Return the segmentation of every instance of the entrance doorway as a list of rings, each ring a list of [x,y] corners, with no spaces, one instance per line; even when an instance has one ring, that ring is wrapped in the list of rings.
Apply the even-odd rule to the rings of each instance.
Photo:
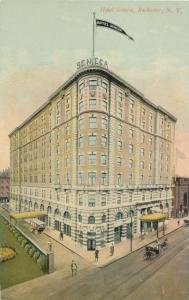
[[[60,231],[61,229],[61,222],[56,220],[55,221],[54,227],[56,231],[57,230]]]
[[[96,240],[94,239],[88,239],[87,242],[87,250],[91,250],[94,251],[96,247]]]
[[[66,224],[64,224],[64,234],[68,236],[71,236],[71,226]]]
[[[121,241],[121,238],[122,226],[117,226],[119,227],[115,227],[114,230],[114,242],[117,243]]]

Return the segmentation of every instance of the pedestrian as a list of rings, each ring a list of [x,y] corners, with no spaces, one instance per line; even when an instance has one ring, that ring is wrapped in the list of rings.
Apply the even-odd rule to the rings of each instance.
[[[95,251],[95,262],[98,262],[99,256],[99,250],[97,248]]]
[[[114,244],[112,243],[110,247],[110,255],[113,256],[114,252]]]
[[[60,234],[60,240],[63,240],[63,231],[61,229]]]
[[[180,224],[180,220],[178,220],[177,223],[178,227]]]
[[[77,265],[75,261],[73,260],[72,259],[71,268],[72,278],[75,274],[76,277],[77,273]]]

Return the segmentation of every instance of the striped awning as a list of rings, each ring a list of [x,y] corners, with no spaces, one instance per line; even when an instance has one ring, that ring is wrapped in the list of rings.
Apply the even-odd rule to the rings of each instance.
[[[32,211],[28,212],[14,213],[12,213],[10,215],[10,217],[16,219],[26,219],[37,218],[42,217],[46,215],[47,215],[47,213],[40,211]]]
[[[140,218],[140,220],[144,222],[154,222],[163,221],[167,218],[167,214],[159,213],[152,213],[154,214],[150,214],[142,215]]]

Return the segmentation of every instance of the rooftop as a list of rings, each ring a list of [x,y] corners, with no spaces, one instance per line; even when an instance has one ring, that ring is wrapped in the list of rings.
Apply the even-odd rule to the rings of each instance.
[[[164,114],[168,116],[174,121],[176,122],[177,118],[160,106],[157,106],[152,102],[148,99],[138,90],[123,79],[110,70],[103,67],[95,66],[91,66],[89,67],[85,67],[76,71],[72,76],[70,76],[68,80],[64,82],[61,86],[54,91],[42,105],[27,118],[17,127],[9,134],[9,137],[18,130],[22,128],[25,125],[35,116],[41,111],[63,90],[76,80],[80,75],[89,73],[103,73],[103,74],[112,78],[120,84],[127,88],[134,94],[140,97],[145,103],[158,110]]]

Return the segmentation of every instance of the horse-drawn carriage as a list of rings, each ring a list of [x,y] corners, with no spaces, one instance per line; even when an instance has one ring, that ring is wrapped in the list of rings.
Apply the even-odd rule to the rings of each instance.
[[[145,247],[144,258],[144,259],[149,260],[159,255],[161,250],[161,249],[165,249],[167,247],[167,243],[168,241],[166,237],[163,242],[161,242],[157,241],[156,243],[152,243],[152,244]]]
[[[184,219],[184,223],[187,225],[189,225],[189,220],[188,219]]]

